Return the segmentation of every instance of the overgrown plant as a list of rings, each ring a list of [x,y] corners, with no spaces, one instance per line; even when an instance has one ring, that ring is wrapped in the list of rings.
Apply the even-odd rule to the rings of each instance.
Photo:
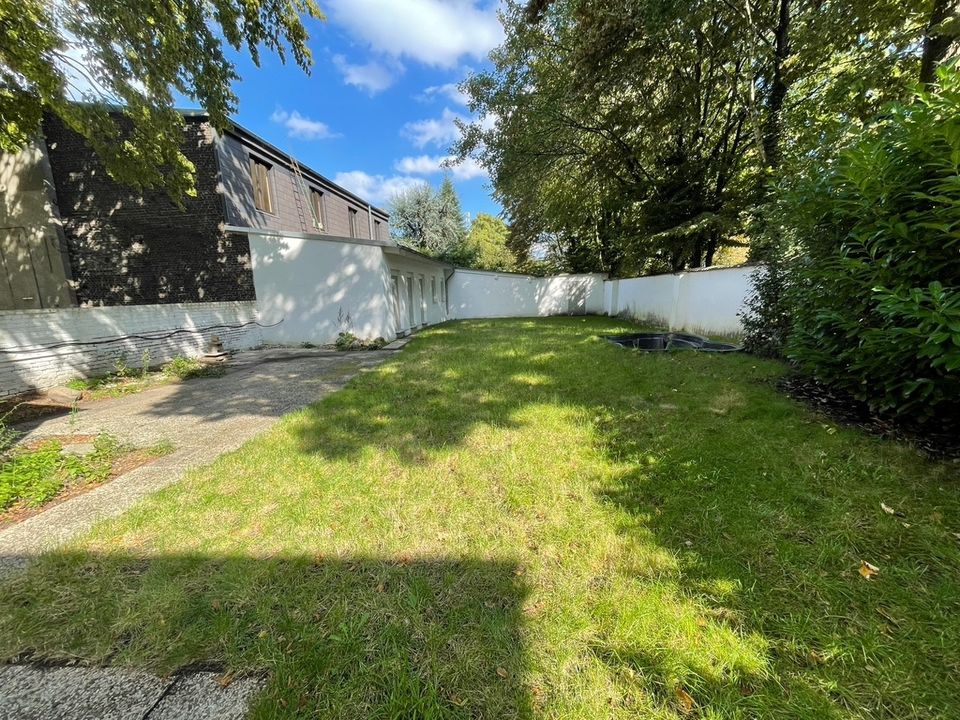
[[[921,419],[960,417],[955,403],[960,394],[960,74],[955,67],[940,69],[938,87],[917,94],[913,103],[892,107],[886,116],[842,153],[834,170],[811,180],[793,196],[793,209],[805,248],[786,296],[793,315],[786,351],[789,358],[822,381],[851,393],[878,413],[905,414]]]

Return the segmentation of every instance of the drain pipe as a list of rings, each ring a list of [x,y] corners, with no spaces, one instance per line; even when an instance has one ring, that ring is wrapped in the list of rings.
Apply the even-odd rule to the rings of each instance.
[[[456,268],[454,267],[448,270],[444,270],[444,309],[446,318],[449,319],[450,291],[449,282],[456,272]]]

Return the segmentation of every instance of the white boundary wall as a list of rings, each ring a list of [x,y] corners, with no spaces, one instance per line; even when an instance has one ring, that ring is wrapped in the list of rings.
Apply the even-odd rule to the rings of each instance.
[[[449,281],[449,316],[456,319],[506,317],[527,317],[574,314],[600,314],[604,313],[603,292],[604,274],[577,274],[540,277],[519,274],[457,269]]]
[[[151,365],[159,364],[179,355],[195,357],[207,352],[212,335],[219,336],[227,349],[235,350],[255,347],[261,343],[260,329],[254,322],[258,319],[255,301],[249,301],[22,310],[0,311],[0,388],[0,398],[35,389],[49,388],[73,378],[111,372],[120,358],[131,368],[140,368],[144,352],[148,352]],[[244,327],[203,329],[219,325]],[[142,334],[147,338],[131,338]]]
[[[759,266],[745,266],[733,268],[720,268],[646,277],[606,281],[604,289],[604,311],[613,317],[622,314],[642,322],[675,330],[681,330],[708,335],[712,334],[733,336],[741,334],[743,330],[739,316],[752,289],[751,279]]]
[[[309,343],[325,344],[334,342],[341,331],[349,331],[364,339],[395,337],[395,322],[391,304],[390,269],[381,246],[377,244],[325,240],[284,235],[261,235],[250,233],[249,237],[255,289],[262,322],[266,326],[261,332],[266,343],[289,344]]]

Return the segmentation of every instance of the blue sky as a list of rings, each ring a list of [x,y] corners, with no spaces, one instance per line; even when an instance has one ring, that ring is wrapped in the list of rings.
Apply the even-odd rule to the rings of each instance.
[[[428,181],[436,188],[446,171],[441,165],[456,134],[454,118],[471,116],[455,86],[470,72],[485,66],[487,52],[500,42],[503,34],[496,16],[496,2],[484,0],[320,0],[327,22],[308,22],[315,67],[307,77],[294,63],[282,64],[276,55],[263,53],[259,69],[243,55],[235,56],[241,79],[234,88],[240,100],[235,120],[306,164],[377,205],[388,208],[391,194],[416,182]],[[500,208],[491,197],[488,178],[475,163],[449,169],[466,213],[500,213]]]

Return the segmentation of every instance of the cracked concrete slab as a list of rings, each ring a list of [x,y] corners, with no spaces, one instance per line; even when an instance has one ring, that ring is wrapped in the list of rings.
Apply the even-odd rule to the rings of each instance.
[[[210,671],[187,672],[164,678],[141,671],[115,668],[51,667],[28,665],[0,665],[0,720],[165,720],[180,719],[239,720],[246,716],[251,700],[264,684],[264,678],[239,678],[223,687],[218,681],[220,674]]]

